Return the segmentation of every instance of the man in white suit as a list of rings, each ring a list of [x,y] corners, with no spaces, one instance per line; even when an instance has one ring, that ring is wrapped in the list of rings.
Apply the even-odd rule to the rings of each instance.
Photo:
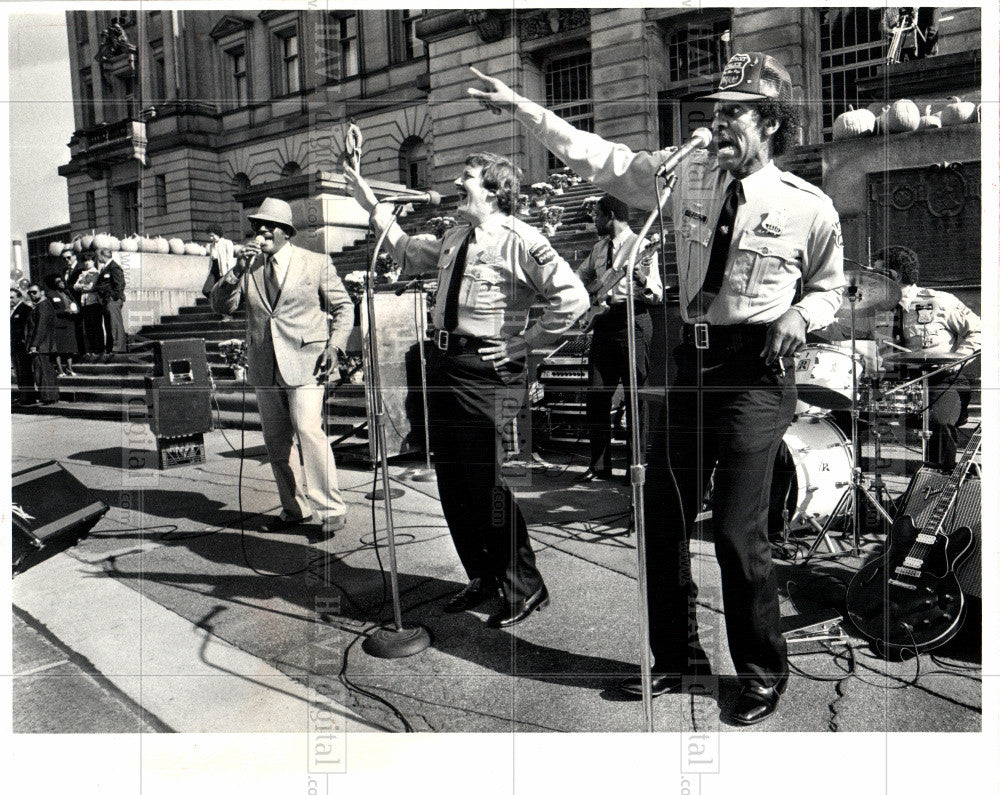
[[[344,526],[346,506],[338,489],[334,457],[321,423],[325,395],[324,380],[338,363],[353,326],[354,306],[329,257],[296,247],[288,241],[295,233],[290,206],[282,200],[266,198],[257,213],[247,216],[256,234],[232,269],[212,289],[211,300],[214,310],[229,315],[245,300],[249,336],[247,382],[255,387],[265,442],[278,489],[282,512],[270,525],[271,530],[281,530],[318,520],[327,536]]]

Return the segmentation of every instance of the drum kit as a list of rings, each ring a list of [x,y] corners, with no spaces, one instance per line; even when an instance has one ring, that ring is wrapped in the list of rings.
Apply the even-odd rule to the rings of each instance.
[[[818,534],[803,560],[808,561],[825,540],[832,556],[841,554],[827,536],[833,524],[843,518],[849,520],[852,541],[849,553],[860,554],[863,501],[867,501],[890,525],[894,519],[884,508],[892,503],[878,469],[869,480],[862,471],[859,417],[865,414],[873,446],[872,462],[881,461],[881,424],[888,419],[921,416],[922,457],[926,463],[929,432],[929,379],[966,361],[958,356],[927,355],[905,349],[887,340],[856,340],[857,320],[893,311],[901,297],[900,285],[881,272],[858,265],[844,268],[848,284],[835,327],[850,329],[849,349],[825,342],[808,344],[797,356],[795,374],[799,401],[794,419],[783,438],[784,448],[795,472],[784,506],[784,537],[794,530],[811,529]],[[833,419],[833,412],[850,412],[850,438]],[[904,381],[899,372],[918,372],[918,376]],[[896,350],[880,356],[880,344]],[[836,335],[817,335],[831,343]]]

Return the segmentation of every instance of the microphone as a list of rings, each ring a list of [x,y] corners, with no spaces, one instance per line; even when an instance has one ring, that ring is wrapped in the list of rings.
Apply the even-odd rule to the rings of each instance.
[[[238,273],[241,277],[245,272],[249,270],[256,258],[261,252],[251,256],[245,250],[241,253],[234,268]],[[258,246],[262,246],[267,241],[264,237],[258,234],[252,239]]]
[[[378,198],[378,203],[399,204],[406,204],[408,203],[416,205],[424,204],[431,205],[440,205],[442,196],[437,192],[432,190],[424,192],[416,192],[409,194],[389,194]]]
[[[705,148],[712,141],[712,133],[708,128],[700,127],[693,132],[691,139],[678,148],[660,167],[656,173],[656,177],[663,177],[675,170],[679,163],[697,149]]]

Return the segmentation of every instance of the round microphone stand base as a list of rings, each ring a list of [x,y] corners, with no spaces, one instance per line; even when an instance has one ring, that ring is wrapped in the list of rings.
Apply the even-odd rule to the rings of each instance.
[[[408,474],[409,479],[418,482],[429,482],[436,481],[436,474],[433,469],[422,468],[414,470]]]
[[[373,501],[380,501],[385,499],[383,492],[383,490],[375,490],[365,495],[365,499]],[[402,489],[396,488],[389,488],[389,498],[401,498],[405,493]]]
[[[429,632],[422,625],[418,627],[398,629],[383,627],[376,629],[362,644],[363,650],[370,656],[387,659],[407,657],[420,653],[429,647],[431,643]]]

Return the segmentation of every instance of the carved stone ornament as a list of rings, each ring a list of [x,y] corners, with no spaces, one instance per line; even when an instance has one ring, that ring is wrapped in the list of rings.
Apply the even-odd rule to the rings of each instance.
[[[482,42],[487,43],[493,43],[501,40],[504,35],[503,16],[494,10],[485,9],[465,10],[466,21],[475,28]]]
[[[965,206],[968,189],[967,181],[958,166],[946,164],[928,177],[927,184],[927,207],[931,215],[938,217],[954,217],[960,215]]]

